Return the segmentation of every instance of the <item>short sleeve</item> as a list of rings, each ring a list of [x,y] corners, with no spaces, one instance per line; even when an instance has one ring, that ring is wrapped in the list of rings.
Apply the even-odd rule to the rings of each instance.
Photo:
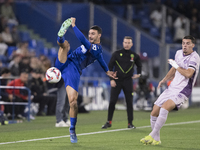
[[[190,59],[188,67],[191,68],[193,68],[195,71],[198,67],[199,63],[199,58],[196,56],[192,56],[194,57],[190,57],[192,58]]]

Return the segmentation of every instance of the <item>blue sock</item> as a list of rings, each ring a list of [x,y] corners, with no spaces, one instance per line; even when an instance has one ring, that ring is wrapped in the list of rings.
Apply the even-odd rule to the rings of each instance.
[[[59,37],[58,35],[57,41],[60,43],[64,43],[65,39],[63,35],[63,37]]]
[[[76,122],[77,122],[77,118],[71,118],[70,116],[71,127],[70,125],[70,130],[75,130]]]

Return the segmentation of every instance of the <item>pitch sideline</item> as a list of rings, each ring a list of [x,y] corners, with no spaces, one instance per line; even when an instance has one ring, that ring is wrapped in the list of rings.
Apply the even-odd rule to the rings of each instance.
[[[68,137],[70,136],[68,135],[64,136],[52,137],[44,138],[36,139],[24,140],[18,141],[8,142],[0,143],[0,145],[10,144],[19,143],[27,142],[38,141],[45,140],[54,139]],[[103,131],[93,132],[89,133],[85,133],[77,134],[77,136],[88,135],[98,134],[103,133],[114,132],[128,130],[133,130],[128,128],[124,128],[122,129],[109,130]],[[178,125],[185,124],[200,123],[200,120],[195,120],[197,121],[180,122],[174,123],[170,123],[163,125],[166,126]],[[150,125],[148,126],[137,127],[137,129],[139,129],[151,127]]]

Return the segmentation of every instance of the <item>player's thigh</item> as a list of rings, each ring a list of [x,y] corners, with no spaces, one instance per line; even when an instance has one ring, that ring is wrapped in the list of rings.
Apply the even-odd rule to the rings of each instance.
[[[164,103],[162,106],[162,108],[163,108],[169,111],[173,110],[176,106],[175,102],[172,100],[170,99],[165,102]]]

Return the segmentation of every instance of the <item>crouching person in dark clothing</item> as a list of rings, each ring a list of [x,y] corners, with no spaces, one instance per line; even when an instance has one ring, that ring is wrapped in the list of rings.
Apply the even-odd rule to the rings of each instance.
[[[31,78],[29,82],[31,92],[33,97],[32,102],[37,103],[39,103],[39,109],[37,114],[38,116],[51,115],[55,115],[56,97],[57,96],[49,96],[47,93],[47,87],[45,83],[42,79],[42,71],[39,69],[33,69],[31,73]],[[47,112],[45,112],[45,106],[47,106]]]

